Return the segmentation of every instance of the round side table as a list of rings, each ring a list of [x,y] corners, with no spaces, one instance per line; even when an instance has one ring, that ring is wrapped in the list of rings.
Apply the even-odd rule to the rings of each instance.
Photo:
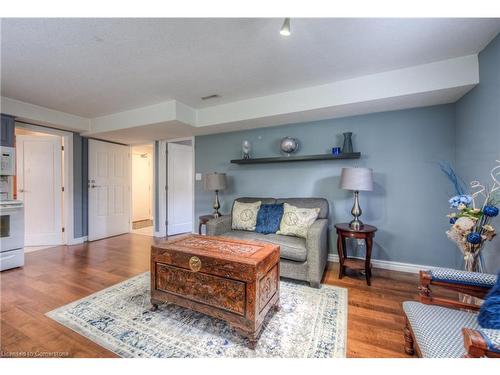
[[[206,225],[206,224],[209,220],[214,218],[214,215],[212,214],[206,214],[208,215],[203,215],[199,216],[199,229],[198,233],[201,235],[202,234],[201,229],[202,231],[202,225]]]
[[[339,223],[335,225],[337,236],[337,247],[339,258],[339,279],[341,279],[345,274],[346,267],[357,270],[365,270],[366,281],[369,286],[371,285],[371,255],[373,239],[378,228],[366,224],[358,230],[351,229],[348,223]],[[351,258],[347,256],[346,239],[349,238],[361,239],[365,241],[366,247],[366,259],[361,259]]]

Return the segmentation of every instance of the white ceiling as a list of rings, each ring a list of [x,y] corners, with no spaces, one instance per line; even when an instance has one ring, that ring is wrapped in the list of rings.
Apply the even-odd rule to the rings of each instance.
[[[478,53],[500,30],[500,19],[292,19],[292,35],[286,39],[278,34],[283,19],[3,19],[1,30],[1,86],[2,96],[76,115],[91,118],[174,99],[196,108],[222,104],[406,67]],[[216,93],[221,99],[202,102],[199,97]]]

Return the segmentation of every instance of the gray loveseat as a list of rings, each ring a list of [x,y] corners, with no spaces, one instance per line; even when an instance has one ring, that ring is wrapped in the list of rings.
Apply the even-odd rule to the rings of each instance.
[[[281,251],[280,276],[309,282],[312,287],[319,287],[327,261],[328,253],[327,239],[328,235],[328,221],[329,205],[327,200],[322,198],[288,198],[284,199],[266,198],[238,198],[237,201],[247,203],[259,201],[263,204],[287,203],[302,208],[320,208],[318,218],[310,227],[306,239],[297,237],[274,234],[263,234],[255,232],[235,230],[231,230],[231,214],[212,219],[207,222],[207,235],[228,237],[246,240],[254,240],[274,243],[279,245]]]

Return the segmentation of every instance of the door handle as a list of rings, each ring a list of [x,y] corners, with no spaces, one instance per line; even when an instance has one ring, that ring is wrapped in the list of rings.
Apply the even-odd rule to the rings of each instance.
[[[103,186],[99,185],[92,184],[91,187],[92,188],[102,187]]]
[[[30,192],[27,190],[21,189],[17,190],[21,193]]]

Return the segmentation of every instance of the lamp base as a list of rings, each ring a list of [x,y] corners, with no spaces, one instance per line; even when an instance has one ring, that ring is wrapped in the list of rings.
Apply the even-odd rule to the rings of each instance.
[[[351,212],[354,218],[349,224],[351,229],[355,230],[359,230],[363,228],[363,224],[359,219],[360,215],[361,216],[362,212],[361,208],[359,204],[359,191],[354,191],[354,203]]]
[[[349,224],[350,228],[354,230],[358,230],[363,229],[364,225],[359,219],[355,217]]]
[[[214,210],[213,214],[214,218],[217,218],[221,216],[220,212],[219,211],[220,205],[218,193],[218,190],[215,190],[215,197],[213,206]]]

